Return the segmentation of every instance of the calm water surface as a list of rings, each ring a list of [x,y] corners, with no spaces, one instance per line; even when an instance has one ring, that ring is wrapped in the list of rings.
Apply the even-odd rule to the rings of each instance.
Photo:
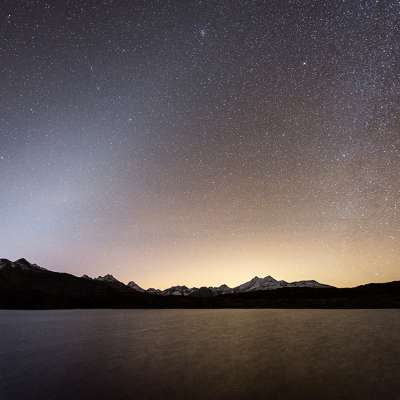
[[[400,310],[79,310],[75,311],[0,311],[0,400],[58,399],[229,399],[400,399]]]

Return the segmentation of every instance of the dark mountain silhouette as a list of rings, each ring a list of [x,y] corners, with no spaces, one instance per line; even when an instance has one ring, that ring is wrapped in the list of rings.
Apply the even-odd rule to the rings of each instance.
[[[378,284],[369,284],[352,288],[336,288],[313,281],[303,281],[291,283],[276,280],[271,277],[261,278],[256,277],[242,285],[232,289],[223,284],[219,288],[206,287],[190,289],[182,285],[162,291],[153,289],[146,291],[133,282],[126,285],[109,275],[93,279],[87,276],[77,277],[70,274],[50,271],[22,259],[13,262],[0,258],[0,308],[389,308],[400,307],[400,281]]]

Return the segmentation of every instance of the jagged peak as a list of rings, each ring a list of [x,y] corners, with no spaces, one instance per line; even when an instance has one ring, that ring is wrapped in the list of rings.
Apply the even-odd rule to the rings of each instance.
[[[168,289],[189,289],[187,286],[183,285],[175,285],[177,286],[173,286]]]
[[[221,285],[216,288],[221,289],[230,289],[230,287],[228,285],[224,284]]]
[[[114,276],[110,274],[105,274],[107,275],[97,277],[96,280],[111,282],[115,282],[120,283]]]
[[[30,261],[29,263],[25,258],[21,258],[15,261],[14,262],[18,264],[31,265]]]
[[[150,293],[161,293],[162,291],[160,289],[152,288],[148,288],[146,291]]]
[[[12,262],[10,260],[3,258],[1,259],[0,260],[0,269],[2,269],[8,266],[11,266],[12,264]]]
[[[7,259],[3,258],[1,259],[0,260],[0,268],[2,269],[7,267],[16,268],[27,271],[47,271],[46,269],[41,267],[36,264],[32,264],[24,258],[21,258],[13,262]]]
[[[145,292],[145,290],[138,285],[138,284],[133,281],[131,281],[126,285],[132,289],[137,290],[135,291]]]
[[[276,279],[269,275],[267,275],[267,276],[263,278],[263,280],[274,281],[276,281]]]

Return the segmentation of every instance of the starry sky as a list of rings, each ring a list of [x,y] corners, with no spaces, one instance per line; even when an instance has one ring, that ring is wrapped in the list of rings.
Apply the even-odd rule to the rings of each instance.
[[[122,281],[134,280],[142,286],[163,288],[176,284],[194,286],[223,284],[236,285],[253,277],[269,275],[286,280],[313,279],[340,286],[400,279],[400,3],[396,0],[306,0],[230,1],[114,0],[25,1],[3,0],[0,12],[0,219],[1,227],[0,256],[12,259],[24,257],[45,267],[80,275],[84,273],[95,276],[111,273]]]

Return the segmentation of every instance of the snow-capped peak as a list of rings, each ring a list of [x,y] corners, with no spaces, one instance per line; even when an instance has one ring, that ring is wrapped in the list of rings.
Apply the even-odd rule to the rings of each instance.
[[[287,283],[287,286],[290,287],[305,287],[324,288],[328,288],[333,286],[322,284],[314,280],[303,280],[301,281],[296,281],[291,283]]]
[[[105,274],[107,275],[97,277],[96,280],[115,283],[120,283],[114,276],[110,274]]]
[[[269,275],[263,278],[255,277],[249,281],[245,283],[234,288],[234,292],[245,292],[261,290],[272,290],[287,287],[303,287],[326,288],[331,286],[322,284],[314,280],[300,281],[289,283],[283,280],[278,281]]]
[[[193,289],[190,289],[186,286],[181,286],[177,285],[179,286],[174,286],[167,289],[163,290],[161,294],[164,295],[179,295],[186,296],[190,294],[192,290]]]
[[[137,291],[141,292],[145,292],[146,291],[134,282],[135,281],[131,281],[126,285],[130,288]]]
[[[281,284],[271,276],[267,276],[264,278],[260,278],[256,275],[254,278],[249,281],[234,288],[235,291],[240,292],[245,292],[259,290],[263,290],[281,287]]]
[[[159,289],[152,288],[148,288],[147,291],[150,294],[155,294],[159,295],[163,292]]]

